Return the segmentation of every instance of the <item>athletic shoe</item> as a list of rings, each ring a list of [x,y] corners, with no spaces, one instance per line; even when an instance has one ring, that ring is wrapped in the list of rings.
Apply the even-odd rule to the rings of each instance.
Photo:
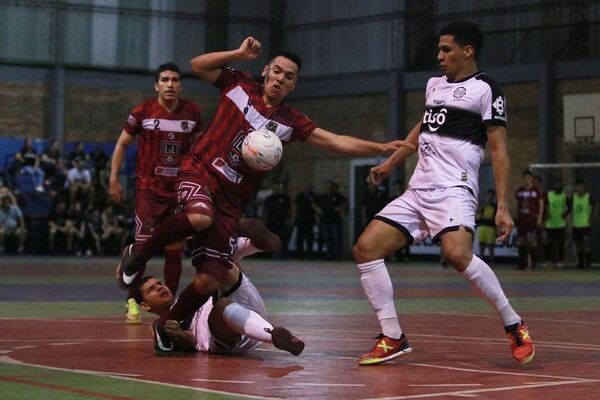
[[[271,253],[275,253],[281,250],[281,239],[267,228],[260,220],[252,218],[242,218],[239,223],[241,229],[250,240],[255,247],[265,252]]]
[[[142,276],[145,269],[145,262],[136,258],[134,252],[134,245],[130,243],[123,251],[122,257],[117,267],[116,273],[119,286],[124,290],[126,290]]]
[[[381,333],[376,337],[377,341],[372,350],[368,353],[362,355],[358,360],[358,365],[373,365],[382,363],[407,354],[413,351],[404,333],[399,339],[393,339],[388,337]]]
[[[292,354],[296,356],[300,354],[303,350],[305,346],[304,342],[295,336],[289,331],[282,327],[274,327],[271,331],[273,345],[278,348],[287,351]]]
[[[519,364],[523,364],[527,363],[533,359],[535,354],[535,349],[527,327],[522,320],[520,323],[516,323],[505,327],[505,331],[510,342],[513,357]]]
[[[173,345],[171,339],[167,335],[164,329],[164,326],[160,324],[159,319],[153,322],[152,328],[154,343],[154,350],[157,355],[167,355],[173,351]]]
[[[141,315],[140,311],[139,306],[135,300],[135,299],[131,298],[127,300],[126,307],[126,322],[129,324],[137,324],[141,323]]]

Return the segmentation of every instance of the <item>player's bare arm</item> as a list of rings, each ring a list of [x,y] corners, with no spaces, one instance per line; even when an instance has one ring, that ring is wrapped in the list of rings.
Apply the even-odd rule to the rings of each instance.
[[[211,84],[216,81],[220,74],[220,68],[232,62],[239,61],[250,61],[255,59],[261,54],[262,48],[261,42],[250,36],[243,40],[239,48],[234,50],[207,53],[196,57],[191,60],[191,68],[194,73],[203,80]]]
[[[491,158],[496,190],[497,204],[497,211],[495,221],[500,241],[506,241],[510,236],[514,223],[512,219],[508,208],[507,191],[507,183],[510,166],[506,143],[507,129],[502,126],[491,126],[486,128],[486,132],[488,141],[488,146]]]
[[[171,320],[167,320],[164,327],[166,333],[168,337],[172,339],[176,346],[177,350],[184,351],[196,351],[196,346],[197,340],[191,331],[186,330],[182,329],[177,321]]]
[[[380,184],[383,180],[389,176],[395,167],[405,162],[408,157],[417,152],[418,146],[418,139],[422,122],[418,122],[413,128],[392,155],[391,155],[381,164],[371,168],[367,181],[370,185],[376,186]]]
[[[344,135],[339,135],[317,127],[306,140],[307,144],[329,151],[343,154],[351,156],[362,156],[388,154],[392,153],[404,142],[400,140],[395,140],[385,143],[381,143],[365,140],[350,136]]]
[[[126,149],[136,138],[123,130],[118,138],[111,160],[111,169],[109,181],[109,194],[112,200],[117,204],[121,204],[123,200],[123,190],[118,178],[124,159],[125,159]]]

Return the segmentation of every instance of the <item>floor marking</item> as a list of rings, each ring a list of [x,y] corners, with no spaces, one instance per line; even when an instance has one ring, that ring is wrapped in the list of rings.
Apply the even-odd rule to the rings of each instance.
[[[13,350],[24,349],[36,348],[39,346],[28,345],[24,345],[26,346],[21,346],[13,347]]]
[[[191,381],[206,382],[225,383],[245,384],[253,384],[257,382],[252,381],[229,380],[206,379],[198,378],[193,378],[195,379],[191,379]]]
[[[573,320],[557,319],[548,318],[532,317],[526,317],[527,321],[539,321],[561,323],[575,324],[590,325],[600,325],[600,322],[590,321]],[[461,316],[481,318],[480,317],[494,318],[498,318],[497,315],[491,314],[478,314],[466,313],[462,314],[454,313],[430,313],[433,314],[438,314],[448,316],[456,316],[461,317]]]
[[[78,345],[83,343],[81,342],[61,342],[59,343],[51,343],[48,345],[53,346],[61,346],[74,345]]]
[[[0,350],[0,354],[8,354],[12,352],[14,350]]]
[[[465,390],[461,391],[443,392],[423,394],[392,397],[369,398],[364,400],[398,400],[437,397],[450,396],[464,396],[475,395],[483,393],[496,392],[515,390],[527,389],[539,387],[545,387],[584,383],[589,382],[584,380],[577,380],[575,381],[566,381],[545,383],[534,385],[520,385],[503,387],[480,389]]]
[[[345,384],[325,383],[309,383],[305,382],[303,383],[294,383],[293,386],[311,386],[338,387],[363,387],[366,385],[364,384]]]
[[[412,384],[408,386],[423,387],[445,387],[464,386],[483,386],[483,384],[478,383],[475,383],[471,384]]]
[[[52,370],[83,374],[95,376],[100,375],[115,379],[150,384],[195,391],[201,393],[205,392],[236,397],[264,400],[274,400],[278,398],[244,394],[224,391],[177,384],[168,383],[130,377],[113,374],[106,375],[97,371],[62,368],[30,363],[25,363],[7,356],[0,356],[0,363],[13,364]]]

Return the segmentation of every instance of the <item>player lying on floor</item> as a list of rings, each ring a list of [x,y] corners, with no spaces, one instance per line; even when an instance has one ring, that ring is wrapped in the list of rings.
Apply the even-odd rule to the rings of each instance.
[[[229,271],[218,292],[192,315],[183,321],[168,320],[165,325],[165,333],[171,341],[172,350],[183,351],[197,351],[207,353],[234,354],[246,354],[257,348],[262,342],[271,343],[276,347],[289,352],[294,355],[299,355],[304,349],[304,343],[284,327],[274,327],[265,319],[267,314],[264,303],[257,289],[240,269],[238,262],[244,256],[260,251],[254,247],[248,238],[239,238],[234,256],[236,263]],[[135,286],[132,292],[136,301],[145,310],[160,316],[166,313],[177,300],[165,284],[151,276],[146,276]],[[166,344],[158,343],[159,348],[157,352],[162,354],[161,347]]]

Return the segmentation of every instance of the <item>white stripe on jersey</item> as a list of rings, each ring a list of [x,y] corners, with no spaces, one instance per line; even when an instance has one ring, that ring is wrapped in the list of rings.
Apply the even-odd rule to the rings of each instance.
[[[245,117],[246,121],[256,130],[267,125],[270,120],[258,112],[252,105],[248,105],[249,96],[246,93],[240,86],[237,86],[225,94],[237,107],[242,114],[246,108]],[[292,134],[292,128],[276,121],[277,127],[275,133],[283,142],[289,142]]]
[[[175,120],[159,119],[153,118],[155,119],[142,119],[142,129],[147,130],[152,130],[157,129],[163,132],[167,132],[188,133],[194,129],[196,125],[196,121],[188,120]]]

